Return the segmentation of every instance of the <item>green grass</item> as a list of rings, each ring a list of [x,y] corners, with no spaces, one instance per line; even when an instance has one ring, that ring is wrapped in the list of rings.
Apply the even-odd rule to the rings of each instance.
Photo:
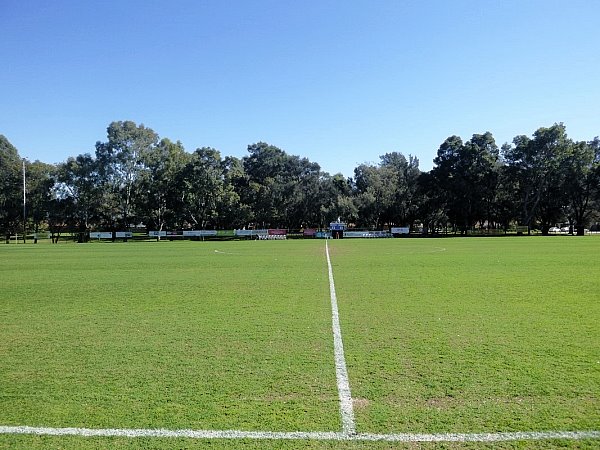
[[[276,246],[256,242],[204,243],[167,243],[109,244],[3,247],[0,265],[2,298],[0,340],[0,423],[58,427],[242,429],[248,430],[335,429],[339,427],[337,396],[333,363],[327,281],[320,246]]]
[[[0,425],[108,428],[226,429],[273,431],[337,431],[341,430],[334,365],[328,281],[323,240],[293,241],[193,242],[141,242],[76,244],[0,245]],[[414,432],[418,433],[571,430],[600,430],[600,238],[553,237],[355,240],[329,241],[358,432],[377,433]],[[432,444],[348,443],[279,441],[215,441],[178,439],[50,437],[0,435],[0,446],[31,448],[179,447],[256,448],[440,448]],[[551,448],[574,445],[567,441],[502,443],[503,448]],[[443,448],[497,448],[488,444],[443,444]],[[592,448],[598,441],[579,441],[578,447]]]
[[[431,443],[427,442],[409,443],[330,441],[262,441],[242,439],[230,440],[208,440],[164,438],[119,438],[111,437],[97,438],[68,436],[64,437],[44,436],[21,436],[9,435],[0,439],[0,448],[4,448],[45,449],[69,449],[100,450],[120,448],[151,449],[206,449],[233,450],[258,449],[262,450],[299,449],[305,450],[321,449],[344,450],[383,450],[396,449],[423,450],[458,449],[462,450],[485,449],[493,450],[504,449],[534,450],[545,449],[580,449],[598,450],[598,440],[583,440],[577,441],[559,440],[482,443],[478,442],[462,443]]]
[[[479,432],[545,430],[600,430],[600,256],[600,240],[591,238],[469,238],[465,239],[336,242],[332,249],[341,320],[358,428],[375,432]]]

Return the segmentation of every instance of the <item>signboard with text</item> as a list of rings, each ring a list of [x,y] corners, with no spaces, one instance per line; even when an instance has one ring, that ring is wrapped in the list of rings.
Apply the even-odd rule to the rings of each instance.
[[[272,235],[273,236],[275,235],[280,236],[287,235],[287,230],[285,229],[269,229],[268,231],[268,235]]]
[[[214,230],[186,230],[184,231],[183,232],[183,236],[186,237],[192,237],[211,236],[216,236],[218,231]]]
[[[93,239],[111,239],[112,237],[112,232],[90,232],[90,238]]]
[[[263,230],[265,229],[259,230],[245,230],[241,229],[239,230],[235,230],[235,235],[238,236],[255,236],[266,235],[268,234],[268,230]]]

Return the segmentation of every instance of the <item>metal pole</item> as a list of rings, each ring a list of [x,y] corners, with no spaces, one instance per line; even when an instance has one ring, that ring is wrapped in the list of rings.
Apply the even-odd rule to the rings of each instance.
[[[25,162],[25,158],[23,158],[22,161],[23,186],[23,242],[26,243],[26,181]]]

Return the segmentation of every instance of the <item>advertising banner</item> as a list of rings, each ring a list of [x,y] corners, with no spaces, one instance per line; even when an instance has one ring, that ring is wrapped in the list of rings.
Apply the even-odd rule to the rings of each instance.
[[[269,229],[268,231],[268,235],[275,236],[282,236],[287,235],[287,230],[285,229]]]
[[[268,234],[268,230],[235,230],[235,235],[238,236],[255,236],[266,235]]]
[[[112,237],[112,232],[90,232],[90,238],[93,239],[111,239]]]
[[[183,236],[186,237],[192,237],[211,236],[216,236],[218,231],[214,230],[184,230],[183,232]]]

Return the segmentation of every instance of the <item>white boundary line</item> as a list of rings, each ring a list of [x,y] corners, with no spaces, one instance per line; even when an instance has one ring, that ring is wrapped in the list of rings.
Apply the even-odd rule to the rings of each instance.
[[[342,432],[273,432],[226,430],[185,430],[149,429],[106,429],[31,427],[27,426],[0,426],[0,434],[99,437],[118,437],[141,438],[147,437],[168,438],[215,439],[293,440],[323,440],[346,441],[376,441],[399,442],[487,442],[560,439],[567,440],[600,439],[600,431],[570,431],[483,433],[472,434],[462,433],[420,434],[405,433],[395,434],[377,434],[361,433],[352,435]]]
[[[342,423],[342,431],[346,434],[351,435],[356,433],[356,429],[354,417],[353,405],[345,359],[341,332],[335,287],[332,268],[328,246],[328,242],[326,239],[326,253],[328,269],[332,315],[332,323],[334,343],[334,351],[337,385],[340,403],[340,411]]]

